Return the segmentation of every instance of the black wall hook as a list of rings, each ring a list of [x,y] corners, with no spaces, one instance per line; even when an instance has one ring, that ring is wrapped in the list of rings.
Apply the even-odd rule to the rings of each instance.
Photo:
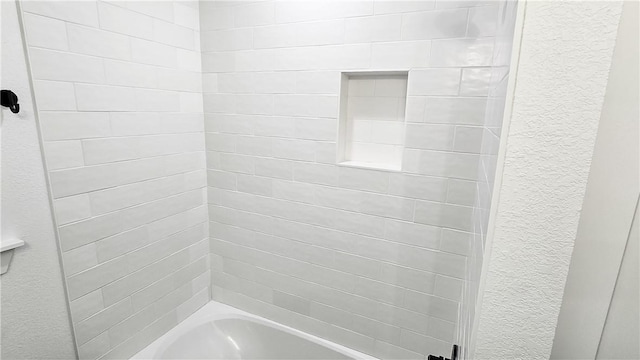
[[[0,103],[0,105],[7,107],[9,107],[13,114],[14,113],[18,113],[20,109],[20,107],[18,103],[18,98],[16,94],[12,91],[10,90],[1,90]]]

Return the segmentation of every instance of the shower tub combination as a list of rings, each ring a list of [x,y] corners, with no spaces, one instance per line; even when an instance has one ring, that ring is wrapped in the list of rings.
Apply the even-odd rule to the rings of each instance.
[[[211,301],[177,326],[132,357],[137,360],[148,359],[311,359],[338,360],[357,359],[374,360],[375,358],[294,329],[223,304]]]

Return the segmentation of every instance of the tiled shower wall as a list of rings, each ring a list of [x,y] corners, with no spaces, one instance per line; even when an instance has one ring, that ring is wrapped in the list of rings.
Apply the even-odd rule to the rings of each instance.
[[[21,3],[46,159],[50,179],[72,317],[80,358],[127,358],[175,325],[209,300],[208,219],[205,190],[206,183],[197,2],[22,1]]]
[[[496,172],[497,159],[503,120],[509,76],[517,7],[517,0],[503,0],[498,4],[497,13],[498,20],[492,58],[492,68],[489,86],[489,94],[483,127],[483,135],[478,172],[477,192],[473,215],[473,229],[467,268],[467,280],[464,288],[461,312],[461,324],[458,335],[458,343],[462,345],[461,350],[461,358],[471,358],[473,350],[472,335],[478,297],[478,290],[485,250],[488,223]]]
[[[491,70],[497,9],[493,3],[436,1],[368,1],[322,2],[202,2],[200,7],[211,246],[212,297],[218,300],[382,358],[424,358],[426,354],[448,355],[456,335],[472,222]],[[395,172],[336,166],[336,151],[340,71],[367,70],[409,70],[405,146],[401,171]]]

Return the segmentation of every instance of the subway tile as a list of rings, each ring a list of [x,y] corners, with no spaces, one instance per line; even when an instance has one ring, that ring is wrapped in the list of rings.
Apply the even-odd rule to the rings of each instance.
[[[340,74],[336,71],[303,71],[296,74],[296,92],[299,94],[338,94],[340,83]]]
[[[102,29],[108,30],[119,33],[136,37],[148,39],[152,39],[153,35],[152,28],[152,18],[136,12],[117,6],[112,5],[104,2],[98,2],[98,9],[100,25]]]
[[[60,227],[59,230],[61,246],[62,250],[65,251],[90,243],[105,237],[116,234],[122,230],[121,214],[117,213],[110,213],[108,214],[92,218]]]
[[[471,220],[472,208],[470,207],[422,201],[416,202],[415,221],[419,223],[436,226],[440,226],[459,230],[468,231],[471,229]]]
[[[128,87],[100,86],[101,85],[75,84],[77,102],[78,106],[78,110],[85,111],[133,111],[137,110],[138,102],[136,90]]]
[[[242,28],[240,29],[218,30],[201,32],[203,35],[202,40],[202,51],[206,52],[217,51],[227,51],[236,50],[251,49],[253,40],[252,28]]]
[[[34,78],[44,80],[55,80],[72,82],[103,83],[105,79],[102,60],[98,58],[70,53],[35,48],[30,51],[30,59]]]
[[[401,333],[401,339],[400,344],[403,348],[423,354],[440,353],[447,354],[451,349],[451,345],[447,342],[436,339],[407,330],[403,329]]]
[[[322,206],[351,211],[360,211],[361,207],[368,205],[363,203],[365,194],[357,191],[341,189],[341,188],[318,186],[313,186],[310,192],[310,194],[314,199],[313,203]]]
[[[160,19],[167,21],[172,22],[174,18],[174,8],[172,2],[148,2],[142,1],[124,2],[109,0],[111,2],[118,5],[126,8],[130,10]]]
[[[105,238],[96,242],[96,246],[97,258],[100,263],[107,261],[126,254],[149,243],[150,241],[148,231],[146,227],[138,227],[138,228],[120,233],[116,235]]]
[[[89,245],[82,246],[63,253],[63,261],[66,275],[69,276],[88,269],[98,264],[96,253],[96,248],[95,244],[87,244]]]
[[[253,89],[256,93],[273,94],[282,93],[280,94],[291,93],[295,93],[296,83],[296,78],[297,74],[294,72],[255,72],[251,74],[252,76],[252,81]]]
[[[131,38],[131,59],[135,62],[144,64],[168,67],[175,67],[177,62],[177,50],[173,47],[167,45],[141,39]]]
[[[94,190],[97,190],[128,183],[150,179],[164,175],[166,159],[158,158],[146,159],[92,166],[54,171],[50,174],[51,178],[52,190],[54,198],[78,194]]]
[[[124,276],[128,273],[128,266],[126,258],[118,258],[72,276],[67,279],[68,290],[70,299],[74,300],[111,282]]]
[[[360,43],[388,41],[396,41],[400,39],[400,35],[402,15],[386,15],[384,16],[379,16],[350,18],[345,20],[345,43]]]
[[[434,290],[435,284],[436,274],[424,271],[388,263],[382,263],[380,273],[381,271],[380,280],[385,282],[417,291],[428,294],[432,294]],[[402,325],[399,321],[398,325]]]
[[[409,290],[408,290],[405,295],[404,307],[410,310],[421,312],[444,320],[455,321],[458,311],[458,303],[454,301]]]
[[[430,10],[434,9],[435,5],[435,0],[413,1],[398,1],[378,0],[374,0],[374,10],[375,14],[399,13],[412,12],[416,12]]]
[[[460,96],[487,96],[489,92],[489,88],[491,79],[491,68],[464,68],[462,71],[462,76],[460,88]]]
[[[67,30],[69,42],[69,49],[73,52],[107,58],[127,60],[131,58],[131,45],[128,37],[114,33],[72,24],[67,24]]]
[[[239,154],[259,156],[272,156],[272,145],[273,139],[266,137],[244,136],[238,136],[236,139],[237,143],[236,152]]]
[[[21,6],[24,12],[42,15],[51,18],[89,26],[97,27],[99,22],[98,19],[97,3],[93,2],[84,2],[80,3],[72,2],[60,2],[38,1],[30,1]]]
[[[273,196],[273,186],[271,178],[258,177],[249,175],[238,174],[237,183],[238,191],[243,192],[264,196]]]
[[[424,357],[424,355],[406,349],[402,347],[391,344],[385,342],[380,340],[376,340],[373,354],[377,357],[387,359],[420,359]]]
[[[189,50],[195,50],[195,35],[193,30],[188,28],[182,27],[169,22],[157,19],[153,19],[153,40],[157,42],[167,44],[172,46]]]
[[[431,41],[425,40],[421,41],[392,42],[380,43],[376,43],[372,45],[372,67],[383,69],[400,69],[423,68],[428,66],[430,54]]]
[[[232,190],[236,190],[237,187],[236,174],[224,171],[208,170],[207,174],[207,178],[208,186],[224,189]]]
[[[140,157],[140,139],[136,138],[108,138],[104,139],[91,139],[82,141],[82,147],[86,166],[87,165],[92,165],[118,161],[135,159]]]
[[[458,95],[460,82],[460,69],[425,69],[421,70],[414,70],[409,72],[408,93],[410,95]]]
[[[102,294],[101,290],[98,289],[83,296],[74,300],[70,301],[69,306],[70,306],[70,310],[74,324],[79,322],[95,314],[104,309]]]
[[[482,98],[468,98],[460,97],[456,98],[450,97],[427,97],[425,112],[425,122],[430,123],[451,124],[482,125],[484,120],[484,110],[486,106],[486,99]]]
[[[418,155],[416,172],[424,175],[448,177],[472,180],[476,180],[478,169],[478,155],[474,154],[456,153],[451,153],[435,151],[420,151]]]
[[[79,194],[81,195],[67,197],[54,200],[54,208],[58,225],[63,225],[75,221],[85,219],[91,216],[91,210],[88,194]]]
[[[455,127],[450,125],[418,124],[407,124],[405,144],[407,148],[413,148],[429,150],[439,150],[443,151],[452,150],[454,143]]]
[[[427,200],[440,201],[445,201],[447,193],[447,181],[445,178],[421,176],[416,176],[408,174],[402,174],[392,173],[390,175],[389,194],[394,195]]]
[[[463,280],[454,278],[437,275],[435,282],[434,295],[453,300],[460,301],[461,299],[464,283],[463,285]]]
[[[342,2],[334,4],[334,6],[328,7],[322,1],[312,1],[301,3],[294,1],[282,1],[276,3],[276,23],[283,23],[307,21],[326,19],[342,18],[371,15],[373,14],[373,3],[368,1],[360,1]]]
[[[292,139],[278,139],[273,141],[273,156],[277,158],[306,161],[313,161],[315,158],[315,153],[312,141]]]
[[[78,347],[78,354],[80,358],[85,359],[97,359],[100,357],[110,349],[110,343],[108,335],[109,333],[105,332],[83,344]]]
[[[38,80],[34,80],[34,86],[37,99],[37,104],[39,111],[53,110],[57,111],[64,110],[76,110],[76,99],[74,87],[73,83],[63,82]]]
[[[135,335],[136,333],[155,321],[158,317],[154,311],[153,307],[147,307],[128,318],[110,328],[107,333],[112,347],[117,345],[125,341]]]
[[[56,141],[54,142],[47,142],[44,146],[44,151],[48,169],[54,170],[84,166],[82,147],[80,141]]]
[[[136,271],[108,284],[103,287],[103,294],[105,305],[109,305],[114,304],[121,300],[126,298],[135,292],[151,284],[187,265],[189,260],[189,256],[188,251],[183,250],[141,269]]]
[[[465,256],[469,254],[471,234],[464,232],[451,229],[442,229],[442,239],[440,247],[441,250],[444,251]]]
[[[244,27],[260,25],[266,25],[274,23],[275,19],[275,4],[272,2],[265,2],[263,3],[253,3],[245,5],[237,6],[233,8],[233,15],[234,25],[237,27]]]
[[[333,141],[337,141],[337,122],[332,119],[297,119],[295,122],[295,137],[299,139],[318,140]]]
[[[290,180],[293,178],[293,162],[288,160],[275,159],[267,158],[259,158],[255,160],[255,175],[288,180]]]
[[[385,222],[385,233],[384,238],[391,241],[422,247],[433,249],[437,249],[440,242],[440,229],[433,226],[426,225],[409,222],[386,219]]]
[[[285,116],[316,117],[326,117],[330,118],[336,116],[338,108],[337,96],[319,95],[275,95],[275,114]]]
[[[338,185],[338,176],[339,168],[333,165],[295,162],[294,165],[294,180],[303,182],[327,185]]]
[[[448,179],[447,202],[460,205],[473,206],[475,202],[476,198],[476,192],[477,186],[475,181],[470,181],[455,179]]]
[[[111,130],[109,124],[109,115],[105,113],[93,112],[56,112],[40,111],[40,118],[44,140],[63,140],[102,137],[106,137],[111,135]]]
[[[407,13],[403,15],[402,24],[402,40],[429,39],[458,38],[465,35],[467,23],[467,9],[457,9],[455,10],[441,10],[421,12]]]
[[[29,46],[42,47],[42,48],[62,50],[68,50],[68,41],[65,23],[60,20],[48,17],[41,16],[29,13],[24,13],[24,23],[26,35]]]
[[[106,77],[106,83],[110,85],[116,85],[137,87],[156,88],[158,85],[157,69],[145,65],[128,62],[113,60],[104,60],[104,66]]]
[[[474,7],[469,9],[469,22],[467,30],[467,37],[477,38],[480,37],[495,36],[498,23],[498,16],[499,14],[497,5],[493,5],[489,6],[482,6]]]
[[[339,184],[343,187],[358,190],[362,190],[380,192],[384,192],[388,189],[389,181],[389,173],[380,171],[363,169],[351,168],[342,166],[338,168],[339,170]]]
[[[292,311],[305,315],[309,315],[310,311],[310,301],[299,297],[282,292],[278,291],[273,291],[273,299],[274,305],[279,306]]]
[[[458,39],[436,40],[432,42],[430,64],[430,66],[439,67],[462,67],[487,66],[491,65],[493,49],[493,38],[482,38],[480,39]]]
[[[453,146],[453,150],[455,151],[473,153],[480,153],[481,148],[482,144],[483,134],[483,128],[479,127],[456,126],[455,134],[455,138]]]
[[[340,19],[338,20],[316,22],[303,22],[293,25],[289,25],[293,28],[290,30],[296,34],[295,42],[295,46],[312,46],[338,44],[344,43],[344,31],[345,25],[344,20]]]
[[[363,199],[360,207],[360,211],[368,214],[405,220],[413,220],[413,213],[415,204],[413,200],[399,197],[375,194],[367,193],[363,195]]]
[[[95,315],[77,324],[76,325],[78,343],[82,344],[101,333],[122,320],[131,315],[132,311],[130,299],[126,299],[105,309]]]

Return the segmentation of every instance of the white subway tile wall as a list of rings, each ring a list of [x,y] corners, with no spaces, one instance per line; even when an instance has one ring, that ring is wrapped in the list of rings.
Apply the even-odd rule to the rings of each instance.
[[[480,150],[476,190],[473,194],[467,183],[459,183],[455,189],[449,188],[449,195],[461,204],[474,207],[471,223],[472,231],[472,240],[463,250],[468,254],[467,275],[465,281],[456,291],[462,291],[463,298],[460,316],[460,324],[456,337],[457,341],[461,346],[461,358],[468,359],[473,352],[471,334],[473,329],[477,303],[479,282],[484,258],[486,238],[502,127],[509,77],[517,8],[517,0],[502,0],[492,6],[475,8],[470,16],[476,19],[482,26],[469,30],[475,33],[496,36],[491,58],[491,68],[479,72],[462,74],[468,78],[470,84],[482,78],[482,86],[475,85],[475,89],[468,88],[464,90],[465,95],[481,92],[488,94],[484,118],[478,119],[482,126],[473,128],[473,136],[468,129],[459,129],[467,133],[460,137],[474,136],[475,140],[457,146],[464,148],[472,147]],[[452,239],[458,239],[460,234],[448,233]]]
[[[47,164],[50,176],[72,318],[80,357],[84,359],[128,358],[206,303],[210,297],[209,245],[201,66],[198,2],[194,1],[25,1],[21,3]]]
[[[478,175],[486,130],[485,113],[491,88],[493,47],[498,8],[488,1],[269,1],[250,3],[239,1],[206,1],[200,5],[202,59],[211,247],[212,295],[215,299],[384,359],[399,358],[424,359],[427,354],[448,355],[459,334],[460,304],[466,279]],[[377,129],[375,136],[390,142],[401,140],[404,146],[400,171],[393,172],[337,166],[337,137],[341,73],[359,70],[408,71],[404,136],[396,129]],[[363,104],[364,110],[374,110],[380,104]]]

